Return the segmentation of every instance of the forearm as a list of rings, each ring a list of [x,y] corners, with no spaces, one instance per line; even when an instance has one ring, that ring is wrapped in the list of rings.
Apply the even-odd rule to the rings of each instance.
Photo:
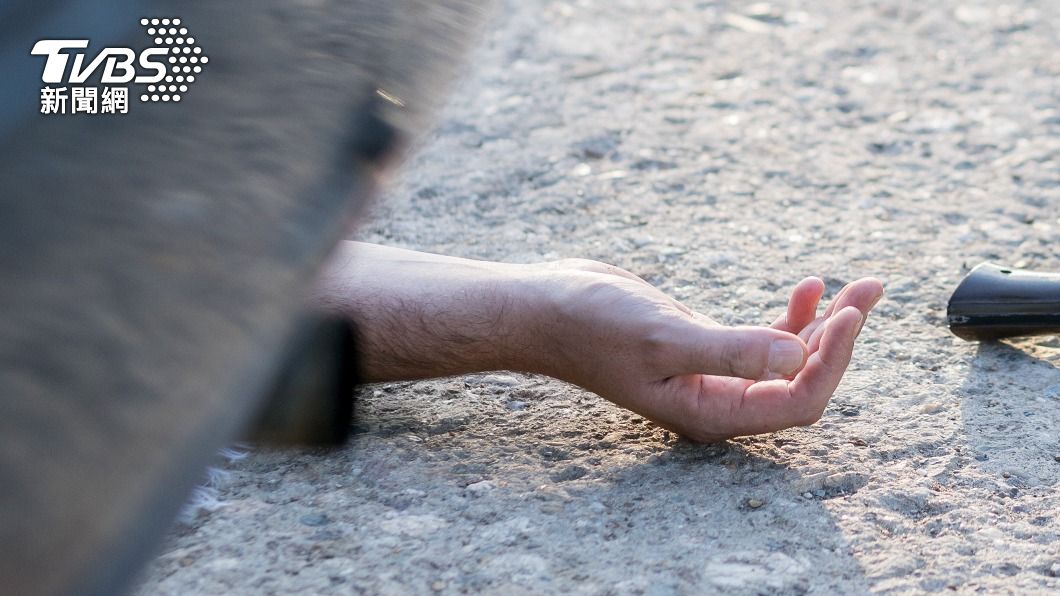
[[[503,369],[535,371],[541,367],[535,360],[537,348],[533,331],[542,312],[537,292],[529,281],[526,266],[463,259],[356,242],[344,242],[324,271],[318,289],[318,301],[326,309],[348,317],[356,323],[359,335],[360,374],[365,382],[421,378]]]

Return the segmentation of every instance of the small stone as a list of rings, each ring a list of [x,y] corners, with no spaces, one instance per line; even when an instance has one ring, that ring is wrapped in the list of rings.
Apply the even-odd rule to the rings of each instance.
[[[1058,462],[1060,462],[1060,454],[1056,454],[1055,456],[1054,454],[1054,460]]]
[[[445,589],[446,583],[440,580],[437,580],[431,583],[431,589],[436,592],[439,592]]]
[[[465,488],[468,492],[474,495],[481,495],[486,493],[495,489],[496,485],[492,482],[488,480],[484,480],[467,485]]]
[[[316,513],[312,514],[303,515],[299,520],[303,525],[314,527],[321,526],[327,524],[329,520],[326,515]]]
[[[514,411],[520,411],[525,410],[528,404],[524,401],[514,400],[507,403],[506,406],[509,410]]]
[[[590,164],[584,163],[580,163],[572,169],[571,174],[575,177],[583,177],[588,176],[592,171]]]
[[[935,414],[945,409],[944,405],[936,402],[925,404],[922,408],[922,413],[927,414]]]
[[[615,150],[618,146],[620,138],[617,134],[606,134],[604,135],[588,138],[576,144],[575,148],[584,158],[596,160],[604,157]]]
[[[802,495],[803,497],[807,499],[811,499],[813,498],[813,494],[810,492],[804,492]]]
[[[749,498],[746,502],[747,507],[753,509],[757,509],[761,507],[765,504],[761,499],[755,498]]]
[[[838,489],[846,491],[856,490],[865,484],[867,480],[865,476],[856,472],[840,472],[826,476],[822,482],[823,487],[829,489]]]
[[[1060,577],[1060,561],[1052,564],[1049,568],[1049,574],[1053,577]]]
[[[493,373],[494,374],[472,375],[465,376],[463,381],[465,385],[469,387],[478,385],[481,386],[492,386],[498,388],[509,388],[519,385],[521,382],[517,377],[509,374]]]
[[[550,476],[553,481],[558,482],[562,482],[574,480],[584,477],[589,471],[585,468],[577,465],[573,465],[564,468]]]
[[[511,375],[499,374],[491,374],[482,377],[481,382],[484,384],[508,387],[512,387],[520,384],[520,380]]]

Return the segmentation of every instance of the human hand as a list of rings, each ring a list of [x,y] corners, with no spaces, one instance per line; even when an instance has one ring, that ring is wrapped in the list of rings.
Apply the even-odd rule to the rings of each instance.
[[[537,266],[552,307],[549,319],[537,323],[545,357],[539,371],[579,385],[692,439],[707,442],[813,424],[820,418],[850,361],[855,340],[869,312],[884,293],[881,282],[870,277],[846,285],[819,318],[815,312],[826,287],[820,279],[811,276],[795,286],[786,312],[769,327],[725,327],[675,301],[633,274],[619,268],[594,261],[566,260]]]

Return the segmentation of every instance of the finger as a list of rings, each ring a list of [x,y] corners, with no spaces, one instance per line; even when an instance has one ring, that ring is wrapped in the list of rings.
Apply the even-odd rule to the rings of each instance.
[[[801,410],[808,416],[809,423],[815,422],[821,416],[828,401],[841,381],[852,356],[854,345],[864,317],[861,311],[854,307],[845,307],[832,317],[821,336],[819,348],[789,386],[794,402],[802,404]]]
[[[825,318],[849,306],[856,306],[865,315],[884,292],[882,284],[878,279],[870,277],[860,279],[846,285],[829,305],[825,312]]]
[[[851,288],[852,283],[848,283],[842,288],[830,302],[826,308],[823,317],[826,318],[832,315],[832,314],[836,309],[837,305],[842,301]]]
[[[822,316],[816,319],[804,327],[798,334],[800,338],[810,346],[815,339],[819,339],[819,334],[823,325],[829,318]],[[812,353],[816,350],[816,347],[809,352]]]
[[[808,347],[809,353],[813,354],[819,350],[821,338],[828,326],[827,323],[830,319],[830,318],[822,318],[810,336],[806,341]]]
[[[793,334],[764,327],[729,327],[702,324],[696,321],[691,321],[675,329],[667,339],[660,368],[668,376],[691,374],[704,374],[753,379],[774,379],[791,375],[802,368],[806,357],[806,345]]]
[[[824,282],[816,277],[808,277],[797,284],[791,293],[786,313],[782,315],[772,324],[772,328],[793,333],[797,333],[815,319],[817,306],[825,290]]]
[[[827,308],[824,315],[806,326],[799,332],[800,338],[804,340],[810,348],[810,353],[814,352],[822,330],[821,326],[832,314],[850,306],[855,306],[862,314],[864,319],[883,295],[884,290],[881,282],[875,278],[863,278],[851,283],[844,287]]]
[[[809,357],[805,366],[792,382],[778,381],[756,383],[748,387],[739,403],[741,407],[733,413],[732,426],[742,434],[756,434],[775,431],[799,425],[808,425],[818,421],[830,398],[839,384],[850,361],[857,332],[863,315],[855,308],[845,308],[829,319],[820,342],[820,349]]]

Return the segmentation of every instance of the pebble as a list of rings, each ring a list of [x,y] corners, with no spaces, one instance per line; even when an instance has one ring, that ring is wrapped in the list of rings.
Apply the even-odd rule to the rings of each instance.
[[[620,140],[620,136],[613,134],[607,134],[586,139],[576,145],[576,149],[580,151],[583,157],[587,159],[601,159],[613,151],[618,147]]]
[[[906,350],[905,346],[901,343],[897,342],[892,342],[889,347],[890,350],[894,359],[900,361],[905,361],[910,359],[910,356]]]
[[[1055,456],[1054,454],[1054,460],[1058,462],[1060,462],[1060,454],[1056,454]]]
[[[524,401],[514,400],[507,403],[506,406],[509,410],[514,411],[520,411],[525,410],[528,404]]]
[[[807,499],[811,499],[813,498],[813,494],[810,492],[804,492],[802,495],[803,497]]]
[[[925,414],[932,414],[937,413],[944,410],[945,408],[944,404],[934,402],[923,405],[921,412]]]
[[[445,589],[446,583],[440,580],[435,580],[431,585],[431,589],[436,592],[439,592]]]
[[[556,482],[562,482],[574,480],[584,477],[589,471],[585,468],[577,465],[573,465],[564,468],[557,472],[551,475],[551,479]]]
[[[512,387],[520,384],[520,380],[514,376],[505,374],[488,374],[481,376],[468,378],[469,384],[476,384],[491,385],[505,387]]]
[[[481,495],[495,489],[496,485],[492,482],[488,480],[484,480],[467,485],[465,488],[469,493],[476,495]]]
[[[757,34],[762,34],[769,33],[771,29],[770,25],[754,18],[734,13],[729,13],[724,16],[724,20],[725,24],[748,33]]]
[[[751,498],[746,501],[746,505],[752,509],[757,509],[761,507],[766,503],[760,499],[755,498]]]
[[[581,177],[588,176],[592,172],[592,168],[589,164],[582,162],[573,168],[571,172],[572,176],[577,177]]]
[[[312,527],[321,526],[329,522],[327,515],[316,513],[313,514],[308,514],[301,517],[299,521],[304,525]]]

